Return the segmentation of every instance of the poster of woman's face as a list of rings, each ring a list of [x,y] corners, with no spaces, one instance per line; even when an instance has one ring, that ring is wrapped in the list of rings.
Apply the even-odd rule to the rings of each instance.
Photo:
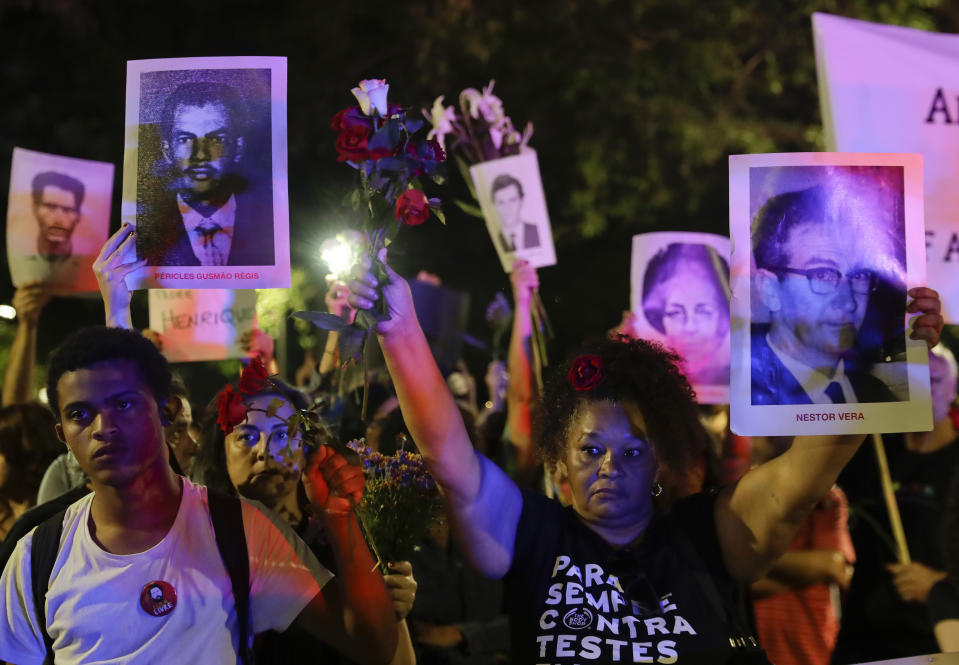
[[[729,360],[729,239],[721,236],[699,233],[664,232],[640,234],[633,237],[631,280],[632,287],[631,308],[636,316],[638,336],[662,342],[681,357],[683,370],[696,392],[697,402],[705,404],[728,404]]]
[[[921,431],[931,426],[928,374],[928,359],[923,343],[908,340],[906,320],[907,288],[920,285],[924,277],[921,161],[917,155],[809,153],[803,154],[737,156],[730,161],[731,226],[736,253],[733,257],[733,314],[732,421],[735,432],[748,435]]]
[[[556,261],[551,229],[535,151],[529,150],[522,154],[475,164],[469,169],[491,239],[505,271],[511,273],[514,259],[523,259],[535,267],[554,265]]]
[[[7,217],[7,248],[12,280],[15,286],[34,281],[44,281],[53,293],[61,295],[98,291],[98,285],[91,267],[108,235],[114,172],[113,164],[42,153],[14,147],[11,170]]]
[[[148,266],[129,277],[128,284],[135,288],[201,288],[274,287],[290,285],[286,159],[286,62],[284,58],[241,58],[193,58],[128,62],[127,117],[128,150],[124,168],[123,218],[137,225],[137,256]]]

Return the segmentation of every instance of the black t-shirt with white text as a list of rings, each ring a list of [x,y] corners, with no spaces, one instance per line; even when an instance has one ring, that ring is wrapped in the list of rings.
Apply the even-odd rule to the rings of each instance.
[[[636,663],[709,663],[713,665],[727,663],[755,644],[745,617],[730,609],[736,606],[735,586],[722,561],[713,514],[714,496],[699,494],[679,501],[668,514],[654,516],[639,545],[627,550],[614,548],[582,523],[574,511],[533,492],[523,491],[523,508],[518,526],[512,565],[504,580],[507,610],[511,621],[512,660],[515,664]],[[734,614],[736,628],[729,625],[728,615]],[[769,662],[763,656],[752,662]]]

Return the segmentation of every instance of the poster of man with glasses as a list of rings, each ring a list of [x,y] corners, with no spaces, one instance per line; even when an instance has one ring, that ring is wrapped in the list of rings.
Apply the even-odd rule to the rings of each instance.
[[[752,415],[741,421],[754,421],[758,412],[767,414],[778,430],[737,433],[813,433],[821,423],[849,422],[849,432],[922,430],[931,416],[920,408],[916,426],[907,426],[900,420],[886,430],[878,418],[892,406],[904,407],[928,396],[927,363],[923,345],[907,339],[906,312],[907,288],[920,285],[923,278],[921,190],[921,163],[918,157],[905,155],[844,155],[837,153],[739,156],[730,161],[731,226],[738,264],[739,292],[734,284],[733,348],[739,347],[739,372],[733,371],[734,393]]]

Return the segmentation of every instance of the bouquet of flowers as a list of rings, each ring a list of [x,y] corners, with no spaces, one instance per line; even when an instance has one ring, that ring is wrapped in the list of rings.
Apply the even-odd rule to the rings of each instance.
[[[424,124],[423,120],[409,117],[402,106],[388,102],[389,85],[382,79],[363,80],[352,91],[357,103],[338,112],[331,121],[331,129],[337,133],[335,144],[339,160],[356,170],[357,182],[349,197],[355,230],[363,234],[360,250],[369,256],[373,272],[378,279],[385,280],[386,274],[378,258],[380,250],[393,242],[401,227],[423,224],[432,214],[445,223],[439,199],[426,197],[421,185],[421,178],[428,178],[441,185],[445,178],[441,167],[447,156],[440,143],[433,137],[417,137]],[[368,336],[375,323],[388,318],[385,304],[381,297],[372,311],[360,311],[352,324],[334,313],[297,311],[292,316],[310,321],[326,330],[345,331],[352,327],[358,334],[342,335],[341,355],[350,363],[362,356],[365,362]],[[365,419],[367,397],[365,389],[362,414]]]
[[[440,521],[442,514],[442,506],[437,486],[420,455],[400,449],[395,456],[386,456],[372,450],[359,441],[352,441],[346,445],[359,456],[365,470],[366,482],[362,501],[357,510],[374,553],[385,573],[387,562],[407,559],[416,544],[422,540],[430,526]]]
[[[492,92],[496,81],[491,81],[482,91],[472,88],[464,89],[459,96],[459,112],[452,106],[444,106],[445,95],[437,97],[429,111],[423,110],[424,115],[432,125],[428,137],[437,141],[442,148],[451,152],[474,200],[479,199],[469,172],[469,165],[515,155],[525,150],[533,133],[533,123],[527,123],[522,133],[516,129],[510,117],[505,114],[502,100]],[[532,347],[534,355],[534,367],[547,366],[546,339],[553,334],[539,293],[534,291],[531,306],[532,328]],[[457,201],[456,205],[469,214],[483,219],[482,212],[478,205]],[[541,385],[541,377],[537,376],[537,381]]]

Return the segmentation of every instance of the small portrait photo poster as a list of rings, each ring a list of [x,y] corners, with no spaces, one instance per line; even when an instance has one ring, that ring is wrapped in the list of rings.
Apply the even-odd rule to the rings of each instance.
[[[727,404],[729,400],[730,349],[729,302],[729,263],[730,242],[728,238],[712,234],[677,232],[660,232],[633,235],[631,270],[631,310],[636,316],[636,332],[640,337],[663,343],[682,358],[684,372],[695,390],[697,401],[702,404]]]
[[[98,284],[91,267],[108,235],[114,176],[113,164],[49,154],[14,147],[11,168],[7,216],[7,251],[12,280],[15,286],[34,281],[46,282],[53,294],[64,295],[98,291]]]
[[[730,156],[730,198],[732,314],[731,427],[740,435],[787,435],[926,431],[933,428],[926,343],[908,339],[907,290],[925,283],[925,265],[921,156],[912,154],[798,153]]]
[[[174,289],[150,289],[148,293],[149,327],[160,334],[163,354],[171,362],[189,362],[241,358],[246,355],[239,342],[241,337],[256,327],[256,290],[229,290],[207,289],[198,290]]]
[[[248,288],[289,287],[290,281],[289,223],[287,163],[287,90],[286,59],[277,57],[228,57],[128,61],[126,100],[126,147],[124,164],[122,218],[137,226],[137,258],[148,261],[145,268],[127,277],[130,288]]]
[[[526,260],[534,267],[555,265],[556,261],[551,228],[536,153],[530,149],[521,154],[494,160],[478,163],[470,167],[470,173],[490,237],[495,247],[505,272],[512,272],[513,262],[516,258]]]

